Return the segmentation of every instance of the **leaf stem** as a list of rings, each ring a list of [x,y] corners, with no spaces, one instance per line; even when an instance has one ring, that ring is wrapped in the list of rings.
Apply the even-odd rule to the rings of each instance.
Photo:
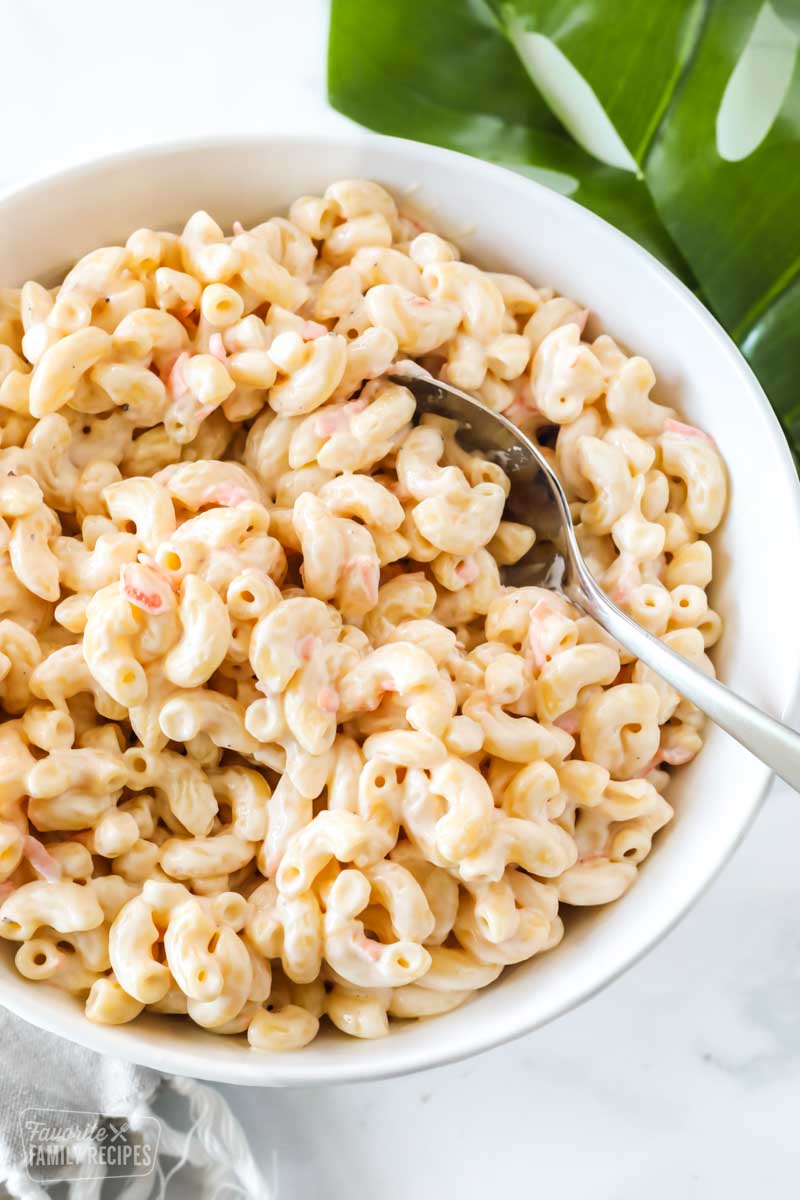
[[[772,285],[750,308],[739,322],[730,330],[730,334],[734,341],[741,343],[769,306],[785,291],[789,289],[800,269],[800,255],[793,260],[782,274],[775,279]]]
[[[702,35],[702,30],[708,15],[708,0],[697,0],[693,11],[687,19],[681,47],[676,59],[673,72],[661,99],[634,155],[642,173],[649,152],[678,88],[684,73],[688,68],[698,48]]]

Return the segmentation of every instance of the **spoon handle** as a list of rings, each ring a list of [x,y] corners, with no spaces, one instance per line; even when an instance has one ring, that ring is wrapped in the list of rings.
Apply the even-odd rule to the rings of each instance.
[[[800,792],[800,735],[781,722],[770,717],[686,660],[640,626],[608,599],[588,573],[581,572],[582,579],[566,589],[569,599],[594,619],[623,646],[697,707],[796,790]]]

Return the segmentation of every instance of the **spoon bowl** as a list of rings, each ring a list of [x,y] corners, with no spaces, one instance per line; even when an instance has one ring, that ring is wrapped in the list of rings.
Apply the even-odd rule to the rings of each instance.
[[[492,411],[473,397],[418,370],[411,374],[393,374],[388,377],[413,392],[417,404],[415,421],[428,412],[456,422],[455,438],[466,452],[477,452],[503,469],[511,484],[503,518],[530,527],[537,536],[533,547],[518,563],[500,568],[500,573],[504,583],[510,586],[544,586],[563,591],[581,560],[567,497],[559,480],[539,448],[503,415]]]
[[[456,422],[456,439],[465,451],[477,451],[503,468],[511,485],[504,516],[532,528],[537,536],[531,551],[518,563],[501,571],[504,583],[514,586],[541,586],[555,591],[596,621],[619,644],[644,663],[792,786],[800,791],[800,735],[747,702],[642,628],[606,595],[588,569],[579,546],[567,498],[560,481],[540,449],[505,417],[492,411],[475,398],[418,370],[389,374],[389,378],[411,390],[417,403],[416,420],[428,412]]]

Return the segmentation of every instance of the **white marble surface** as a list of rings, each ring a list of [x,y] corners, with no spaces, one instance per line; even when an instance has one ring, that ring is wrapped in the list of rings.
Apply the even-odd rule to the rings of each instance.
[[[587,1005],[537,1034],[471,1061],[402,1080],[321,1090],[223,1089],[246,1129],[279,1198],[326,1199],[507,1196],[513,1192],[556,1192],[562,1200],[627,1200],[750,1196],[755,1189],[783,1198],[797,1194],[797,1108],[800,1095],[800,936],[797,919],[799,815],[796,796],[780,785],[736,858],[682,925],[641,964]],[[72,161],[142,143],[197,135],[270,129],[333,130],[350,126],[324,104],[326,0],[140,0],[136,5],[94,0],[0,0],[3,36],[3,151],[0,187]]]

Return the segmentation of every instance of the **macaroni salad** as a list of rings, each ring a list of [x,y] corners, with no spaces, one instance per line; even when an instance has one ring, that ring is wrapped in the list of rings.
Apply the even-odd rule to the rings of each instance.
[[[122,245],[89,252],[54,290],[33,282],[0,293],[0,935],[15,944],[18,971],[81,996],[90,1021],[122,1024],[149,1008],[247,1039],[259,1051],[299,1048],[315,1037],[323,1015],[343,1032],[366,1039],[387,1033],[389,1020],[449,1012],[511,965],[553,948],[563,935],[560,905],[604,905],[624,893],[672,811],[663,793],[671,772],[700,751],[702,715],[554,592],[502,587],[499,570],[529,552],[533,531],[502,519],[509,481],[497,465],[462,451],[447,420],[416,416],[413,395],[384,374],[406,357],[481,399],[535,437],[565,483],[589,568],[618,603],[649,630],[706,671],[721,621],[706,600],[713,558],[706,540],[726,507],[726,473],[712,439],[651,399],[653,369],[604,335],[584,341],[585,310],[549,289],[463,263],[455,246],[403,214],[377,183],[347,180],[294,202],[288,215],[227,235],[206,212],[195,213],[179,235],[139,229]]]

